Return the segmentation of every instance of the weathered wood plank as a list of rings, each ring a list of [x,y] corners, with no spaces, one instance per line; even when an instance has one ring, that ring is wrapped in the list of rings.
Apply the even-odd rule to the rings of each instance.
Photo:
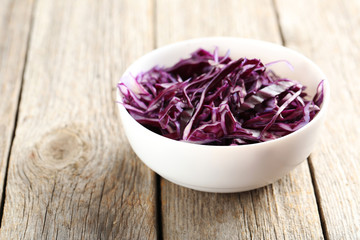
[[[28,39],[30,26],[33,1],[19,0],[4,0],[1,2],[0,15],[0,99],[0,182],[0,203],[3,202],[2,196],[3,196],[4,183],[10,146],[14,129],[20,91],[25,60]]]
[[[156,239],[155,175],[138,160],[128,144],[119,121],[115,98],[116,83],[127,65],[153,47],[153,1],[99,1],[73,0],[57,1],[38,0],[35,11],[34,22],[25,74],[18,125],[10,160],[5,206],[1,232],[1,239]]]
[[[163,225],[163,232],[165,239],[322,239],[321,227],[309,176],[307,163],[303,163],[289,175],[272,185],[248,192],[233,194],[218,194],[199,192],[181,187],[164,180],[161,185]]]
[[[311,165],[316,185],[319,203],[323,217],[325,229],[329,239],[360,239],[360,151],[360,130],[359,126],[360,118],[360,88],[359,84],[360,40],[360,1],[314,1],[290,2],[283,0],[279,0],[278,5],[280,18],[285,40],[287,45],[304,53],[316,62],[324,71],[329,79],[332,90],[332,100],[320,143],[320,147],[312,154]]]
[[[161,180],[162,219],[164,239],[318,239],[323,239],[322,232],[308,164],[304,162],[287,176],[272,185],[253,191],[236,194],[216,194],[199,192],[180,187],[165,180]],[[227,35],[243,37],[251,37],[280,43],[280,36],[276,20],[276,16],[271,1],[213,1],[173,1],[169,6],[165,0],[158,0],[157,5],[157,45],[160,46],[175,41],[195,37],[214,35]]]

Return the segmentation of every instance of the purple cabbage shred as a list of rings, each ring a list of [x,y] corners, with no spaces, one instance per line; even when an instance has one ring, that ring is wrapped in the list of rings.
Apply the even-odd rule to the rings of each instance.
[[[311,121],[320,109],[323,99],[323,81],[320,82],[315,95],[312,100],[306,100],[305,86],[297,82],[280,77],[266,67],[279,61],[265,65],[258,59],[251,59],[241,58],[233,61],[228,54],[219,57],[216,48],[213,54],[203,49],[199,49],[192,53],[190,58],[183,59],[171,67],[155,67],[134,77],[129,75],[117,85],[122,99],[121,103],[135,120],[150,130],[169,138],[176,140],[209,145],[237,145],[257,143],[279,138],[299,129]]]

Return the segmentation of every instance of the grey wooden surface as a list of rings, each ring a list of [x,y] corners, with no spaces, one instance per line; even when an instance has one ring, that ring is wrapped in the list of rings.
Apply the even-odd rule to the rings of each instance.
[[[186,0],[92,1],[0,0],[0,193],[1,239],[335,239],[360,239],[360,139],[360,89],[359,85],[360,37],[360,2],[355,0],[344,1],[226,0]],[[243,193],[225,194],[204,193],[180,187],[159,177],[142,163],[132,151],[124,134],[115,103],[116,84],[125,69],[138,57],[153,49],[175,41],[204,36],[229,36],[254,38],[278,43],[299,51],[310,58],[321,67],[328,77],[332,88],[331,104],[319,143],[309,159],[279,181],[263,188]]]

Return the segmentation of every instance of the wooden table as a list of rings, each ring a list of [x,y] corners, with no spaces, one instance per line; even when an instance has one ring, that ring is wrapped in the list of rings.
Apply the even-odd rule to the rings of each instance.
[[[360,1],[352,0],[340,1],[224,0],[140,0],[97,1],[93,0],[0,0],[0,161],[1,239],[335,239],[360,239],[360,70]],[[194,191],[173,184],[161,178],[145,166],[132,151],[123,132],[115,101],[116,84],[126,67],[137,58],[155,48],[176,41],[197,37],[214,35],[256,38],[281,44],[301,52],[316,62],[328,76],[332,90],[332,100],[320,141],[310,157],[284,178],[264,188],[238,194],[217,194]]]

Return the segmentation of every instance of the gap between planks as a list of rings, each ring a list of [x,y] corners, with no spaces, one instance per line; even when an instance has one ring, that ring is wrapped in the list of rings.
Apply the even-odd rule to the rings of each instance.
[[[323,210],[321,205],[319,188],[317,183],[315,173],[315,169],[312,163],[311,156],[312,155],[310,155],[307,160],[309,166],[309,170],[311,178],[312,184],[314,191],[316,202],[320,219],[321,227],[323,234],[325,240],[330,239],[329,236],[327,227]]]
[[[162,240],[163,238],[163,227],[162,214],[161,187],[161,179],[162,177],[156,173],[155,174],[155,196],[156,212],[157,232],[157,238],[158,240]],[[157,13],[157,0],[152,0],[153,10],[153,49],[155,49],[158,47],[157,40]]]
[[[15,116],[13,129],[11,135],[11,139],[8,152],[7,151],[6,163],[6,167],[3,185],[3,190],[1,198],[0,207],[0,227],[1,229],[4,209],[6,196],[7,179],[8,175],[9,166],[9,162],[12,151],[12,149],[18,122],[19,110],[20,106],[23,87],[24,79],[25,72],[28,60],[28,56],[29,48],[31,41],[34,19],[34,13],[36,6],[37,0],[34,0],[34,1],[31,7],[30,16],[30,23],[29,30],[27,36],[25,53],[24,60],[24,64],[22,69],[21,76],[20,87],[18,95],[18,100],[17,102]]]
[[[157,174],[156,173],[155,180],[155,193],[156,211],[156,215],[157,229],[158,233],[157,238],[158,240],[162,240],[163,239],[162,218],[162,209],[161,190],[161,176]]]
[[[283,33],[283,29],[282,29],[280,21],[280,17],[277,5],[276,0],[272,0],[272,5],[275,16],[278,29],[279,34],[281,39],[281,44],[284,46],[286,46],[286,43],[285,38]]]

